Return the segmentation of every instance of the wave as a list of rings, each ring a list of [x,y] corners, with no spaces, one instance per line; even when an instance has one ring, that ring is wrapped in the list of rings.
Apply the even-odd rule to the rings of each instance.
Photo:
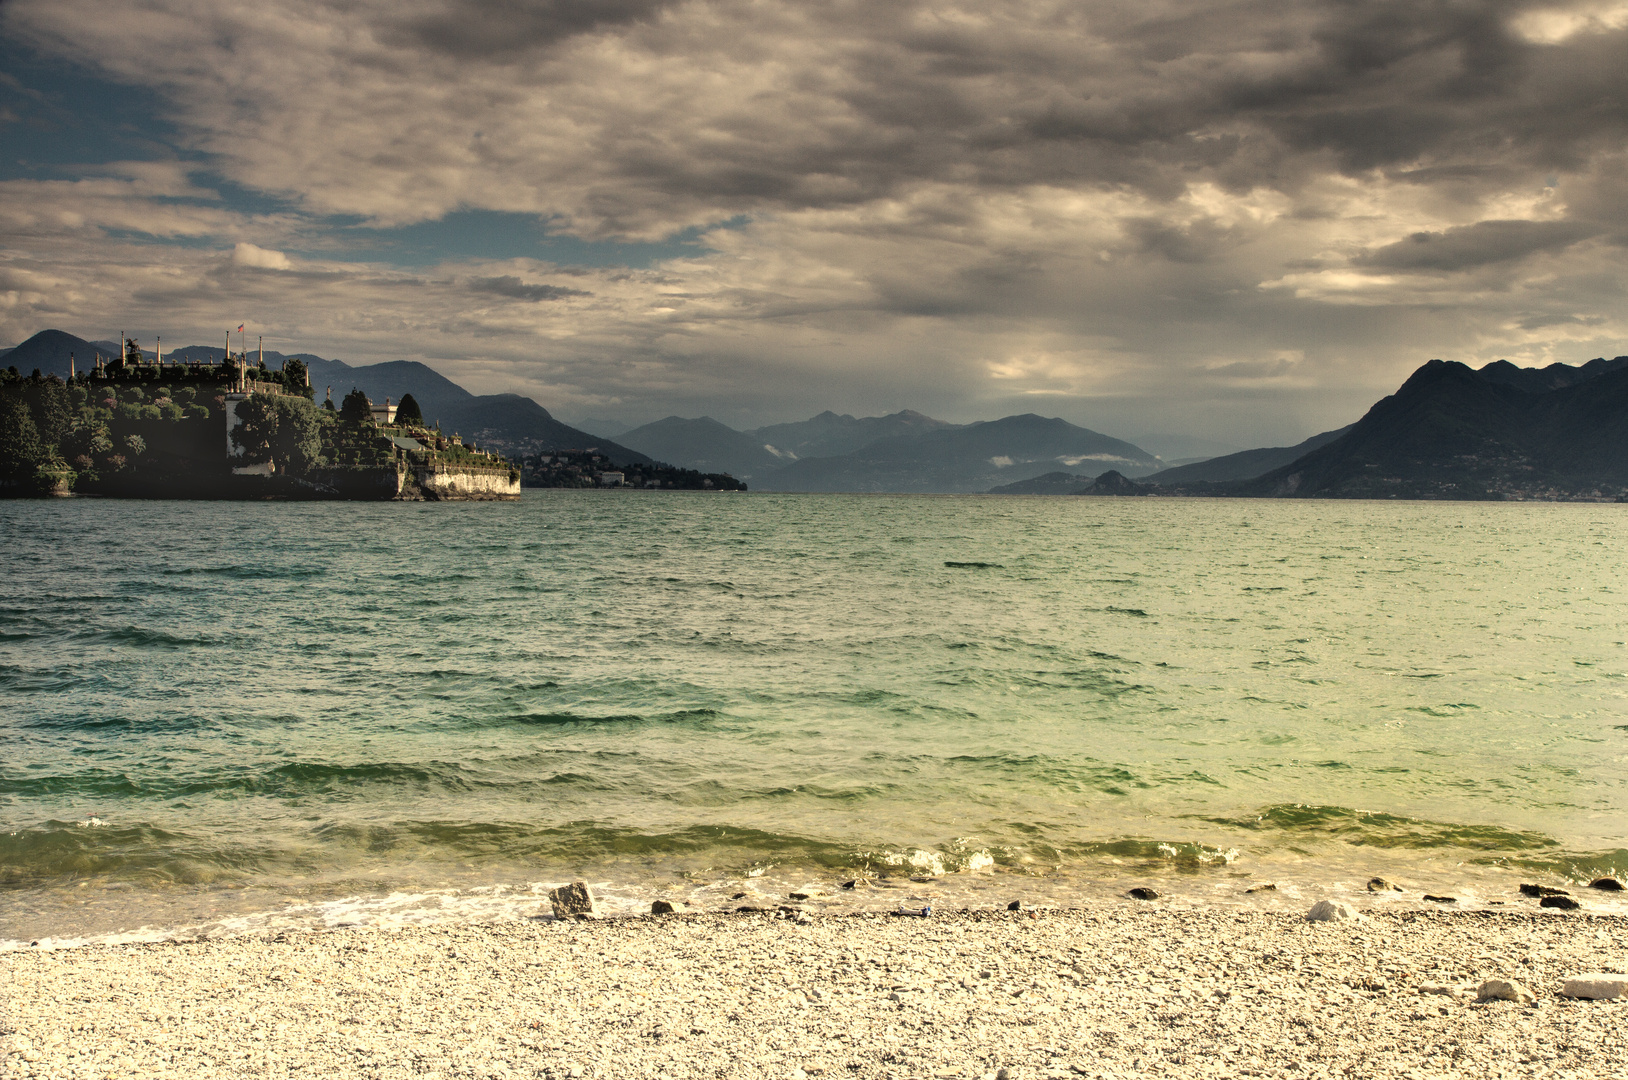
[[[184,634],[161,629],[129,625],[113,629],[86,630],[74,635],[79,640],[109,645],[134,647],[140,649],[173,650],[197,648],[215,648],[240,644],[243,640],[237,635],[216,637],[202,633]]]
[[[1428,821],[1389,813],[1313,804],[1278,804],[1265,807],[1255,815],[1227,817],[1204,817],[1199,819],[1253,832],[1278,831],[1309,839],[1335,840],[1350,845],[1383,848],[1465,848],[1484,851],[1525,852],[1559,848],[1559,841],[1542,833],[1499,826]],[[1349,767],[1337,762],[1323,762],[1322,767]]]

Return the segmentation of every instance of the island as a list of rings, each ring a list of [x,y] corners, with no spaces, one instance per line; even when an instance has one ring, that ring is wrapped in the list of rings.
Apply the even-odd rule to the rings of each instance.
[[[519,498],[521,474],[518,466],[427,424],[409,394],[398,403],[374,404],[361,390],[352,390],[336,408],[331,393],[317,406],[305,363],[290,357],[275,371],[243,350],[216,363],[166,363],[160,353],[149,358],[134,340],[125,340],[120,355],[92,358],[83,372],[71,363],[68,378],[35,372],[23,377],[14,366],[0,373],[0,496],[25,497],[77,494],[138,498],[225,499],[510,500]]]

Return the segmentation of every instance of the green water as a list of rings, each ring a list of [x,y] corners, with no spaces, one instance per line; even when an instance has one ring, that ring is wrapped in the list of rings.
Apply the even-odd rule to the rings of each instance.
[[[750,880],[753,870],[782,881],[943,869],[947,889],[971,867],[1077,884],[1159,873],[1202,893],[1247,875],[1395,873],[1425,882],[1497,873],[1575,880],[1628,868],[1628,509],[1620,506],[535,492],[508,505],[226,504],[73,500],[0,503],[6,564],[0,607],[0,939],[102,933],[278,904],[509,887],[586,875],[631,905],[653,892]]]

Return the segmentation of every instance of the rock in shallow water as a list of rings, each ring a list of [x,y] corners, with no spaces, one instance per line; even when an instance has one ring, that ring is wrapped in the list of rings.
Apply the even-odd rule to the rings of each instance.
[[[1313,922],[1359,920],[1363,917],[1352,905],[1346,903],[1323,900],[1315,904],[1306,915],[1306,920]]]
[[[1522,883],[1519,887],[1519,891],[1524,895],[1532,897],[1561,896],[1570,895],[1566,890],[1533,884]]]
[[[1128,895],[1133,898],[1140,900],[1148,901],[1158,899],[1160,895],[1156,890],[1148,887],[1137,887],[1129,890]]]
[[[682,902],[665,900],[657,900],[652,903],[651,913],[655,915],[684,913],[688,911],[688,905]]]
[[[1387,892],[1391,891],[1400,892],[1404,891],[1402,887],[1382,877],[1374,877],[1369,880],[1367,884],[1367,890],[1370,892]]]
[[[1625,887],[1623,883],[1618,879],[1607,877],[1603,877],[1591,881],[1588,886],[1590,888],[1607,891],[1623,891]]]
[[[1575,910],[1581,906],[1577,901],[1565,895],[1545,895],[1540,902],[1540,906],[1546,908],[1553,908],[1565,910]]]
[[[581,915],[592,917],[598,917],[600,913],[595,895],[589,885],[581,880],[554,889],[549,894],[554,916],[558,918],[568,918]]]

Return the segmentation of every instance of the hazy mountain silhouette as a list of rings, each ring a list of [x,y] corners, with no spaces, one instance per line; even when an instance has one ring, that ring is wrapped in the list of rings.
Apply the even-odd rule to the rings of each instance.
[[[957,427],[939,427],[922,433],[883,439],[841,456],[801,459],[765,476],[757,486],[761,489],[788,491],[923,492],[984,492],[997,484],[1056,470],[1057,465],[1073,467],[1086,463],[1144,474],[1158,468],[1158,460],[1135,445],[1056,419],[1027,414]]]
[[[1628,492],[1628,356],[1609,361],[1597,360],[1577,368],[1520,369],[1500,362],[1477,371],[1458,363],[1433,360],[1415,371],[1396,393],[1381,400],[1344,435],[1286,465],[1233,487],[1241,494],[1373,498],[1504,498],[1613,497]]]
[[[905,410],[884,416],[857,418],[827,410],[805,421],[766,426],[750,432],[753,437],[794,458],[837,456],[850,453],[883,439],[916,435],[931,431],[965,426],[942,421],[911,410]]]
[[[1064,471],[1053,471],[1035,477],[989,488],[987,494],[1010,495],[1073,495],[1094,480],[1092,476]]]
[[[638,427],[619,436],[620,443],[662,461],[703,472],[724,472],[741,479],[751,480],[786,463],[788,459],[767,449],[763,441],[751,434],[740,432],[709,417],[686,419],[675,415]]]
[[[56,375],[65,379],[69,376],[69,360],[72,355],[76,370],[82,373],[91,369],[98,352],[105,360],[119,355],[120,348],[117,343],[104,341],[88,341],[59,330],[49,329],[38,333],[17,346],[0,354],[0,366],[15,366],[21,375],[28,376],[37,368],[44,375]],[[150,343],[146,351],[151,355]]]
[[[1157,472],[1143,478],[1143,483],[1169,485],[1202,482],[1221,482],[1251,479],[1271,470],[1293,462],[1307,453],[1337,439],[1350,430],[1352,424],[1342,428],[1318,434],[1292,447],[1276,447],[1247,450]]]

